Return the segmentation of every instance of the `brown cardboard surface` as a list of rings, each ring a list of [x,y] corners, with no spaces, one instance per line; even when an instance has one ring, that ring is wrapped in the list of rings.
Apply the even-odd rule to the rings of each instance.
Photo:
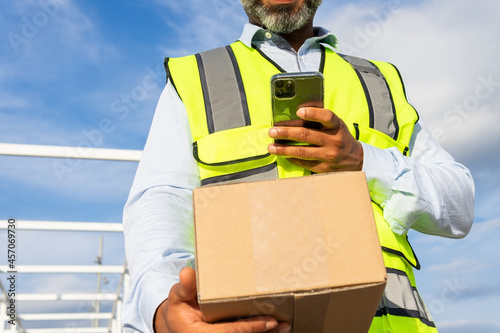
[[[271,315],[279,321],[293,322],[294,314],[295,298],[293,293],[277,295],[275,294],[265,296],[230,299],[222,301],[205,302],[201,305],[205,319],[210,322],[215,322],[227,319],[241,319],[259,315]]]
[[[329,333],[333,332],[352,333],[368,332],[371,323],[379,303],[373,300],[379,300],[385,287],[385,281],[375,284],[333,289],[327,291],[307,294],[298,294],[295,299],[294,306],[294,318],[293,333],[301,333],[320,332]]]
[[[354,331],[344,325],[358,325],[353,329],[369,326],[383,291],[386,276],[365,177],[362,172],[348,172],[289,179],[204,187],[193,190],[196,245],[198,299],[206,320],[213,321],[263,314],[269,314],[292,323],[295,332],[328,332],[334,327],[344,332]]]

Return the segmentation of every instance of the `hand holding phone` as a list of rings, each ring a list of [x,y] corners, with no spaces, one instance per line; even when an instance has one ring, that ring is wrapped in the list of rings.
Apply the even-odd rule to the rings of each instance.
[[[287,113],[285,108],[274,107],[275,120],[282,120],[269,130],[269,136],[274,139],[274,143],[268,145],[268,152],[273,155],[280,156],[299,166],[316,173],[339,171],[358,171],[363,169],[363,148],[360,142],[353,137],[344,121],[331,110],[324,108],[322,101],[310,101],[303,104],[299,102],[294,104],[293,110],[298,107],[300,111],[291,113],[291,108]],[[280,99],[274,92],[273,98]],[[284,109],[285,112],[277,112]],[[309,126],[313,123],[317,126]]]

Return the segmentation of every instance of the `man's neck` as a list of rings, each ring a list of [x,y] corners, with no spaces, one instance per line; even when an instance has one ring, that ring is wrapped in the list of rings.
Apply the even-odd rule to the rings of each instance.
[[[286,34],[280,34],[281,37],[285,39],[296,52],[297,52],[307,39],[314,37],[314,31],[312,21],[301,28],[290,33]]]

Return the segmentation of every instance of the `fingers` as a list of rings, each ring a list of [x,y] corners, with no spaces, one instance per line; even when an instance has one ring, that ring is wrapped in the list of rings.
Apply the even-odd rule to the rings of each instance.
[[[312,147],[304,146],[284,145],[274,144],[268,146],[268,151],[272,154],[279,156],[287,157],[290,162],[308,170],[318,173],[337,171],[345,168],[346,167],[340,160],[340,156],[323,147]]]
[[[217,333],[230,332],[241,333],[264,332],[271,332],[284,333],[290,331],[290,326],[285,323],[279,323],[272,317],[253,317],[232,322],[212,324],[209,324],[202,321],[193,324],[197,326],[199,332],[210,332]],[[196,279],[196,274],[193,268],[186,267],[182,269],[179,276],[180,282],[173,286],[170,293],[169,301],[174,301],[194,304],[197,298]]]
[[[285,323],[278,323],[277,320],[269,316],[253,317],[232,322],[216,323],[214,324],[205,322],[197,302],[196,275],[195,271],[191,268],[183,268],[179,275],[180,281],[171,288],[168,300],[161,305],[157,312],[155,320],[155,331],[161,333],[186,331],[200,333],[223,333],[227,332],[242,333],[268,332],[273,333],[290,332],[290,326]]]
[[[327,109],[319,108],[306,107],[298,109],[296,114],[300,118],[307,121],[317,122],[322,124],[325,129],[333,130],[339,127],[340,123],[340,118],[331,111]]]
[[[286,157],[292,157],[297,158],[303,160],[324,160],[322,147],[316,147],[297,145],[291,145],[274,143],[268,146],[268,152],[274,155]]]
[[[302,118],[300,121],[311,122],[322,125],[320,129],[316,129],[297,126],[294,124],[279,124],[269,130],[269,136],[276,141],[268,146],[268,153],[275,155],[285,157],[291,162],[304,168],[317,173],[345,170],[346,171],[362,170],[363,162],[363,151],[361,143],[355,139],[344,122],[331,111],[326,109],[306,107],[298,110],[297,115]],[[287,144],[278,140],[286,140],[304,143],[309,145]]]
[[[320,131],[308,128],[300,127],[274,127],[269,130],[268,135],[272,138],[278,140],[288,140],[311,144],[309,145],[323,146],[325,138]]]
[[[278,323],[275,318],[269,317],[253,317],[251,318],[245,319],[233,322],[213,324],[213,325],[205,327],[204,332],[222,333],[227,332],[243,333],[262,332],[274,332],[281,333],[290,332],[290,325],[286,323]]]
[[[290,140],[300,142],[306,143],[318,146],[324,146],[327,139],[321,132],[327,131],[334,135],[341,128],[342,120],[331,111],[327,109],[315,108],[308,107],[306,108],[300,108],[297,112],[297,114],[301,119],[282,122],[275,124],[275,127],[271,128],[269,132],[269,137],[276,139]],[[313,124],[316,124],[320,126],[310,126]]]
[[[274,333],[287,333],[291,332],[291,326],[287,323],[279,323],[279,324],[275,329],[270,332]]]

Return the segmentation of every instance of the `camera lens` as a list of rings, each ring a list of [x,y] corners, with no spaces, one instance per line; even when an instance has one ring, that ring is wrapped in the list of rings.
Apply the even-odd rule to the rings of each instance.
[[[276,83],[276,87],[279,88],[283,88],[285,84],[282,80],[278,80]]]
[[[284,90],[280,89],[279,88],[276,92],[276,96],[279,98],[281,98],[285,97],[286,94]]]
[[[294,85],[290,83],[288,84],[287,84],[286,88],[286,92],[290,94],[293,94],[294,90]]]

